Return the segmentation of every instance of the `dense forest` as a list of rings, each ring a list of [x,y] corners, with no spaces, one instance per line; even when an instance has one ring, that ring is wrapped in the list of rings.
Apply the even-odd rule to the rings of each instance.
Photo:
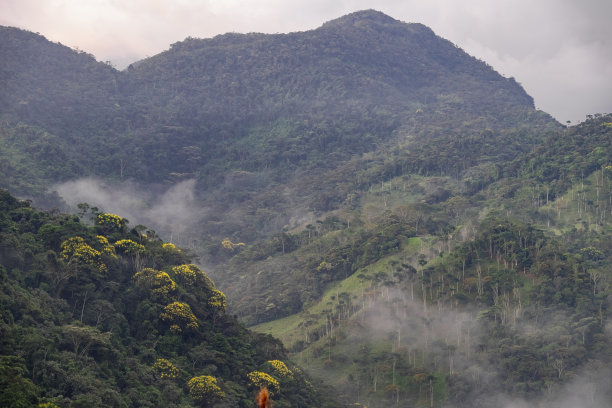
[[[27,202],[19,201],[2,189],[0,203],[0,259],[2,316],[1,321],[0,406],[15,407],[43,406],[47,407],[202,406],[251,407],[260,386],[269,386],[276,406],[338,406],[321,399],[315,388],[299,369],[290,364],[282,344],[272,337],[248,331],[225,311],[225,295],[217,289],[206,273],[193,263],[192,255],[158,238],[154,232],[142,226],[131,227],[125,218],[85,207],[80,216],[37,211]]]
[[[258,386],[268,386],[275,407],[365,406],[466,407],[608,407],[612,400],[609,383],[612,343],[609,321],[612,254],[612,115],[595,113],[579,124],[568,128],[534,107],[533,100],[513,78],[506,78],[421,24],[406,24],[371,9],[347,15],[309,31],[286,34],[227,34],[208,39],[189,38],[120,72],[90,55],[16,28],[0,27],[0,130],[0,186],[2,190],[0,253],[2,294],[1,405],[22,406],[252,406]]]

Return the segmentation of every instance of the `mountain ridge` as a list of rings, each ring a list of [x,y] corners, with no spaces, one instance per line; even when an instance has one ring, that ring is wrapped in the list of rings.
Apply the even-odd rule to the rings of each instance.
[[[338,208],[352,192],[345,181],[357,168],[373,166],[384,157],[407,157],[381,171],[360,170],[358,186],[389,176],[408,166],[418,173],[447,172],[458,175],[483,163],[476,151],[491,150],[488,156],[509,159],[538,142],[537,131],[561,126],[549,116],[534,109],[532,98],[513,80],[502,77],[485,63],[467,54],[423,25],[405,24],[372,10],[354,13],[305,32],[282,34],[227,34],[204,40],[188,38],[120,73],[86,54],[64,48],[78,63],[72,67],[64,56],[52,54],[59,46],[55,44],[46,58],[57,62],[45,65],[24,66],[25,77],[16,79],[7,74],[0,78],[19,90],[0,113],[4,121],[5,187],[19,188],[28,196],[42,196],[48,185],[84,177],[97,177],[119,184],[130,179],[156,190],[190,179],[196,180],[194,193],[209,213],[202,221],[200,231],[189,238],[211,249],[226,236],[249,243],[326,211]],[[463,149],[475,137],[469,133],[487,134],[480,146],[460,157],[437,159],[434,151],[450,145]],[[54,63],[63,75],[77,69],[82,80],[77,87],[54,78],[54,71],[38,74]],[[65,151],[61,165],[42,160],[45,151]],[[18,30],[19,37],[35,36],[35,42],[45,44],[43,37]],[[489,149],[503,134],[504,142],[499,149]],[[378,150],[384,153],[373,160],[364,156]],[[50,206],[59,205],[57,197],[45,197]],[[15,43],[27,44],[27,40],[16,38]],[[42,168],[40,174],[32,173],[32,168]],[[272,214],[254,209],[269,208]],[[18,172],[32,175],[25,179]],[[164,226],[163,233],[173,236]]]
[[[388,143],[394,135],[420,132],[422,127],[433,128],[427,122],[445,120],[470,123],[482,130],[512,127],[520,120],[541,126],[546,120],[536,118],[533,101],[515,81],[505,78],[421,25],[405,24],[372,10],[344,16],[314,30],[285,34],[227,34],[204,40],[189,38],[121,72],[95,60],[90,55],[53,44],[45,53],[38,45],[31,50],[51,63],[29,64],[18,58],[5,69],[0,80],[16,91],[4,95],[0,115],[7,126],[5,140],[19,139],[16,122],[42,128],[49,137],[39,143],[44,151],[50,139],[71,158],[71,170],[61,170],[53,179],[37,177],[37,187],[21,186],[29,196],[39,194],[50,184],[89,175],[119,181],[129,178],[142,183],[171,183],[195,177],[199,193],[223,187],[225,173],[237,171],[264,174],[271,168],[286,179],[302,168],[327,168],[376,149],[376,145]],[[30,42],[46,44],[42,36],[4,29],[4,65],[12,61],[8,45],[12,42],[26,54]],[[284,181],[276,176],[272,179],[262,178],[264,186]],[[6,149],[23,153],[25,148],[16,142]],[[66,82],[64,76],[76,73],[78,83]],[[19,77],[11,74],[20,65],[24,71]],[[550,117],[546,126],[559,126]],[[23,184],[18,177],[6,177]],[[49,174],[58,172],[46,167]]]

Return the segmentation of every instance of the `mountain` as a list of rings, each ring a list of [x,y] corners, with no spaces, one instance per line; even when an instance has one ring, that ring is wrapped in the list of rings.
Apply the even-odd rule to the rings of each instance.
[[[18,123],[27,124],[38,149],[30,147],[27,157],[56,145],[66,152],[68,164],[58,171],[56,162],[37,165],[54,176],[35,175],[38,189],[23,187],[23,193],[36,194],[49,182],[90,175],[113,179],[133,178],[144,183],[170,182],[180,178],[197,178],[200,191],[220,186],[231,172],[250,172],[265,186],[289,180],[299,169],[326,169],[372,150],[421,117],[451,115],[464,122],[480,121],[479,128],[497,129],[535,115],[532,100],[516,82],[498,75],[483,62],[475,59],[420,24],[405,24],[374,11],[362,11],[328,23],[313,31],[280,35],[228,34],[205,40],[189,39],[172,45],[168,51],[139,62],[122,73],[88,55],[47,41],[42,36],[11,28],[2,28],[2,64],[0,80],[6,91],[0,105],[6,138],[24,139]],[[18,141],[6,147],[24,152]]]
[[[0,98],[0,184],[14,193],[50,207],[69,204],[74,212],[117,213],[131,220],[136,232],[154,228],[161,237],[192,253],[227,298],[228,311],[243,323],[281,339],[293,358],[311,375],[334,386],[343,403],[359,406],[558,406],[577,395],[592,408],[609,407],[610,389],[597,380],[606,377],[612,350],[607,324],[610,294],[610,210],[611,116],[598,114],[578,126],[566,128],[535,107],[532,99],[514,79],[506,78],[421,24],[407,24],[370,9],[341,17],[313,30],[287,34],[227,34],[208,39],[189,38],[120,72],[83,52],[48,42],[43,36],[12,28],[0,28],[0,83],[6,91]],[[213,364],[238,400],[244,396],[242,362],[250,369],[270,367],[261,357],[227,356],[237,347],[251,354],[236,342],[220,351],[242,374],[228,373]],[[51,289],[16,273],[10,276],[11,293],[38,288],[53,295]],[[24,248],[45,232],[39,224],[4,246]],[[73,321],[85,303],[83,289],[68,295]],[[19,360],[19,372],[29,379],[37,365]],[[179,358],[182,375],[198,374]],[[174,282],[173,263],[160,266]],[[27,222],[11,209],[10,222]],[[211,315],[205,308],[196,313],[198,319]],[[182,287],[184,299],[198,297]],[[290,404],[291,396],[282,396],[280,404]],[[176,397],[188,404],[187,392]],[[141,321],[125,318],[138,328]]]
[[[46,41],[42,36],[12,28],[2,28],[2,64],[0,79],[5,92],[0,103],[3,186],[48,206],[59,206],[57,197],[47,194],[48,185],[92,176],[113,182],[132,180],[150,191],[158,191],[185,180],[196,180],[195,195],[200,207],[208,209],[194,230],[181,234],[187,243],[209,248],[205,257],[215,263],[215,248],[224,236],[249,243],[339,207],[355,187],[380,182],[381,175],[364,170],[357,183],[346,184],[351,175],[390,153],[403,159],[394,166],[421,174],[434,173],[461,175],[488,162],[509,160],[533,147],[542,131],[561,127],[551,117],[534,109],[533,101],[516,81],[500,76],[485,63],[470,56],[423,25],[403,23],[369,9],[327,23],[315,30],[288,34],[227,34],[204,40],[190,38],[172,45],[168,51],[136,63],[121,73],[85,53]],[[169,236],[179,234],[169,226],[155,226]],[[437,154],[451,146],[458,156]],[[397,169],[383,169],[386,174]]]

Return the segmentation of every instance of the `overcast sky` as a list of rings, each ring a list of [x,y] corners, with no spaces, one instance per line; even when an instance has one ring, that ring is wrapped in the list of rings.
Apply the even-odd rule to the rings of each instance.
[[[551,114],[563,123],[570,119],[574,124],[584,119],[587,114],[612,112],[612,0],[304,0],[0,0],[0,25],[14,26],[40,33],[50,40],[91,53],[100,61],[110,61],[119,68],[139,59],[156,54],[188,36],[206,38],[231,31],[242,33],[251,32],[280,33],[313,29],[330,20],[357,10],[374,8],[404,22],[419,22],[431,27],[437,34],[455,43],[469,53],[487,62],[503,75],[515,77],[535,99],[536,107]]]

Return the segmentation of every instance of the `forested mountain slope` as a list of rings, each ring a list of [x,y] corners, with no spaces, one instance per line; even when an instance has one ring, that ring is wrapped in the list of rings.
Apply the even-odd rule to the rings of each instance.
[[[289,363],[282,345],[271,337],[250,332],[225,313],[225,297],[200,268],[192,264],[190,255],[156,237],[152,231],[140,227],[130,228],[126,220],[116,215],[91,211],[84,217],[93,219],[93,225],[86,225],[76,216],[36,211],[28,203],[15,199],[4,190],[0,190],[0,405],[8,407],[46,406],[51,407],[107,407],[144,406],[167,407],[187,406],[252,407],[260,386],[270,386],[276,407],[306,407],[337,406],[321,395],[301,372]]]
[[[612,352],[609,323],[612,253],[612,115],[597,115],[579,126],[550,134],[541,145],[522,157],[495,168],[491,180],[474,195],[450,179],[409,175],[393,178],[375,190],[361,195],[358,209],[343,212],[301,233],[284,237],[289,253],[244,263],[241,259],[266,246],[245,249],[231,261],[257,277],[259,298],[237,300],[248,321],[263,322],[292,310],[295,314],[255,326],[256,330],[280,337],[307,371],[335,385],[345,401],[373,407],[403,406],[502,407],[526,406],[606,408],[612,400],[612,392],[607,381]],[[448,188],[445,199],[433,203],[423,195],[428,183]],[[265,291],[267,279],[271,279],[284,296]],[[288,280],[283,275],[289,271],[303,278]]]
[[[561,204],[567,190],[599,179],[595,197],[588,196],[585,189],[581,189],[580,217],[574,222],[602,225],[609,213],[611,204],[605,198],[609,192],[604,182],[611,155],[609,115],[585,122],[579,126],[542,135],[542,143],[514,160],[487,160],[484,154],[477,158],[482,162],[457,176],[458,172],[430,170],[428,175],[418,171],[419,158],[413,152],[397,148],[382,158],[372,158],[366,166],[352,168],[352,176],[367,181],[357,185],[351,177],[331,179],[338,182],[329,194],[338,193],[338,186],[351,196],[337,210],[311,224],[277,234],[250,247],[225,250],[230,255],[236,253],[222,271],[232,301],[241,305],[238,312],[252,324],[299,311],[303,303],[319,296],[329,282],[345,278],[364,266],[390,253],[400,251],[404,239],[421,236],[450,242],[472,238],[482,217],[492,211],[503,211],[524,222],[542,223],[548,228],[566,229],[573,226],[569,219],[560,219],[562,208],[575,209],[568,203]],[[437,164],[450,155],[469,157],[470,146],[480,149],[480,145],[488,143],[485,131],[478,143],[459,142],[451,149],[444,149],[434,144],[423,147],[430,152],[420,157],[438,158]],[[258,290],[245,290],[258,284]],[[504,152],[501,146],[496,153]]]
[[[533,406],[575,384],[593,408],[609,406],[610,390],[596,378],[605,378],[610,360],[608,310],[610,305],[612,116],[599,115],[568,129],[534,107],[533,99],[511,78],[505,78],[421,24],[407,24],[371,10],[350,14],[310,31],[286,34],[224,34],[211,39],[189,38],[120,72],[85,53],[46,41],[42,36],[12,28],[0,28],[0,86],[8,91],[0,95],[0,186],[50,206],[63,204],[54,189],[73,204],[107,198],[92,214],[126,210],[135,224],[152,222],[161,237],[190,248],[228,299],[228,310],[243,322],[280,337],[306,370],[338,388],[344,403],[371,406]],[[196,400],[175,382],[163,383],[171,396],[139,397],[140,390],[161,386],[150,372],[154,357],[166,359],[179,369],[182,383],[201,372],[216,373],[226,398],[220,404],[247,404],[249,390],[242,384],[249,371],[270,369],[285,357],[278,343],[240,329],[231,318],[208,307],[214,285],[202,293],[191,292],[174,268],[193,261],[183,252],[172,252],[143,227],[123,228],[110,238],[99,223],[85,227],[69,216],[39,212],[8,197],[2,244],[9,316],[4,320],[9,339],[23,338],[22,325],[53,332],[55,341],[45,343],[50,356],[11,359],[5,377],[23,373],[24,397],[77,402],[81,397],[58,384],[42,385],[38,369],[49,361],[62,365],[76,354],[86,374],[95,379],[112,341],[91,352],[69,342],[72,331],[97,323],[86,333],[104,336],[108,329],[88,307],[104,297],[121,316],[119,327],[128,336],[118,352],[121,363],[150,374],[149,380],[103,384],[101,389],[150,404],[190,404]],[[175,301],[188,303],[201,328],[191,336],[177,336],[161,317],[164,303],[145,296],[134,277],[145,265],[156,269],[176,285]],[[95,274],[77,282],[61,245],[79,233],[90,247],[106,256],[97,234],[107,238],[117,257],[107,259],[116,269],[118,285],[99,293],[107,282]],[[282,384],[277,406],[303,406],[308,388],[297,373],[295,380]],[[58,302],[55,327],[12,309],[50,301]],[[122,238],[144,245],[147,263],[117,253]],[[6,356],[35,356],[15,342],[6,341]],[[162,340],[137,337],[145,322]],[[195,340],[206,343],[202,364],[192,347]],[[206,330],[237,340],[227,345]],[[282,394],[287,387],[303,387],[292,396]],[[136,345],[147,340],[146,353]]]
[[[204,40],[190,38],[173,45],[168,51],[139,62],[120,73],[90,56],[47,41],[38,35],[11,28],[2,28],[0,80],[4,90],[0,107],[4,185],[24,195],[40,195],[49,183],[93,175],[109,180],[133,179],[146,184],[172,183],[186,179],[197,179],[197,196],[212,209],[203,226],[213,236],[234,234],[243,240],[251,240],[290,222],[290,202],[276,204],[273,229],[247,227],[253,223],[270,224],[266,217],[247,218],[252,206],[267,207],[261,196],[279,195],[275,187],[287,184],[291,192],[300,192],[308,210],[331,209],[346,197],[320,197],[317,188],[308,186],[328,178],[326,172],[357,159],[367,152],[380,151],[386,144],[422,147],[423,143],[449,144],[449,137],[460,140],[469,132],[506,131],[528,126],[505,151],[511,156],[533,144],[536,129],[559,126],[549,116],[535,112],[532,100],[514,80],[503,77],[421,24],[405,24],[376,11],[362,11],[330,22],[315,30],[288,34],[227,34]],[[238,217],[228,214],[228,202],[249,220],[232,225]],[[461,169],[472,167],[475,161],[467,158]],[[492,135],[493,147],[506,144]],[[231,221],[223,228],[218,221]],[[18,176],[27,172],[27,179]]]

